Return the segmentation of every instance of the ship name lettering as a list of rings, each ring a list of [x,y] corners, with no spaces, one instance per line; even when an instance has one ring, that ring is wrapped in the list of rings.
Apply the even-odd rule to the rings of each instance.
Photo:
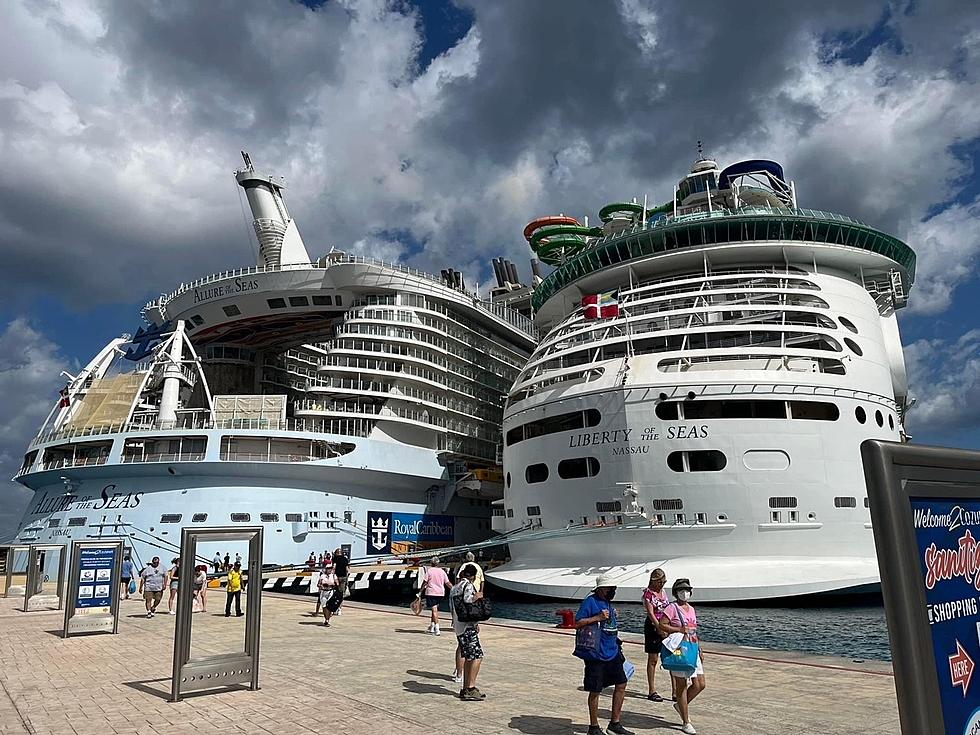
[[[697,425],[689,426],[681,425],[668,427],[666,438],[671,439],[679,439],[708,438],[708,427],[705,425]]]
[[[618,456],[643,453],[644,454],[649,453],[649,446],[645,445],[629,445],[621,447],[612,447],[612,453],[614,456]]]
[[[569,448],[589,446],[613,443],[629,442],[631,428],[622,429],[608,430],[577,434],[569,437]]]
[[[246,280],[239,278],[235,278],[235,292],[242,292],[256,289],[260,286],[257,280]]]
[[[138,506],[141,500],[142,493],[126,493],[114,492],[116,488],[116,484],[111,484],[104,487],[101,492],[101,500],[92,507],[97,510],[104,509],[127,508],[134,508]]]
[[[78,496],[74,495],[64,495],[66,496],[44,497],[31,509],[31,514],[41,514],[62,512],[70,508],[73,503],[78,500]]]

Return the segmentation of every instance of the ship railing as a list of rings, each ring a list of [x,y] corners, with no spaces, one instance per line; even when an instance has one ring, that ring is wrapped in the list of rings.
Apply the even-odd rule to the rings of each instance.
[[[147,303],[143,309],[158,308],[162,311],[168,303],[184,293],[217,281],[263,273],[303,270],[325,270],[336,264],[359,264],[375,266],[407,274],[439,285],[447,289],[454,290],[438,277],[415,268],[370,257],[340,253],[332,253],[312,263],[306,264],[290,264],[275,266],[256,266],[229,270],[209,275],[187,283],[182,283],[173,291]],[[483,310],[519,329],[532,337],[536,337],[533,321],[515,310],[477,297],[462,291],[457,292],[471,298],[473,306]]]
[[[219,457],[223,461],[256,462],[280,462],[284,463],[320,461],[330,458],[322,456],[315,456],[311,454],[283,453],[223,451]]]
[[[169,462],[202,461],[205,456],[205,452],[183,452],[173,453],[168,452],[164,453],[153,453],[124,455],[120,458],[122,463],[146,463]]]
[[[107,463],[108,459],[108,455],[101,455],[94,457],[77,457],[73,458],[69,457],[50,460],[43,463],[43,470],[49,470],[58,469],[68,467],[82,467],[103,465]]]

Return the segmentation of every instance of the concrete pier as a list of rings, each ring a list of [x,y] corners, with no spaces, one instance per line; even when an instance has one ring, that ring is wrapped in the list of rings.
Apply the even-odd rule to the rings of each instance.
[[[166,614],[166,598],[155,618],[146,619],[141,599],[123,602],[119,634],[60,639],[62,613],[16,611],[15,600],[0,600],[0,733],[71,735],[139,734],[304,733],[351,735],[462,733],[584,734],[588,726],[581,662],[571,656],[571,635],[541,624],[500,621],[482,625],[486,657],[478,685],[488,695],[484,702],[462,702],[452,695],[459,689],[451,680],[455,642],[446,616],[441,638],[425,634],[427,617],[415,617],[408,610],[348,602],[329,628],[312,615],[312,598],[265,594],[263,600],[261,691],[241,689],[191,696],[179,703],[168,703],[174,618]],[[704,645],[707,691],[692,705],[692,720],[701,735],[900,733],[890,666],[708,644]],[[638,670],[629,686],[622,723],[637,733],[678,731],[679,719],[669,703],[653,703],[646,700],[645,657],[640,636],[625,634],[625,651]],[[224,591],[210,591],[207,612],[195,615],[192,653],[224,653],[242,647],[244,618],[223,617]],[[666,672],[658,671],[659,691],[670,691]],[[601,700],[602,716],[608,718],[609,696]],[[710,620],[710,607],[701,614]]]

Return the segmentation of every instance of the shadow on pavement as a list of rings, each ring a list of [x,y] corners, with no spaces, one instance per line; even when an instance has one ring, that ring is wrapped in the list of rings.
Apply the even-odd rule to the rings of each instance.
[[[430,635],[426,630],[416,629],[394,629],[394,632],[398,633],[417,634],[426,635]]]
[[[444,674],[411,669],[406,671],[407,674],[413,676],[440,680],[444,681],[453,682],[454,680],[452,676]]]
[[[410,680],[403,682],[403,686],[406,691],[419,694],[434,694],[447,695],[455,697],[457,693],[442,686],[434,684],[419,682]]]

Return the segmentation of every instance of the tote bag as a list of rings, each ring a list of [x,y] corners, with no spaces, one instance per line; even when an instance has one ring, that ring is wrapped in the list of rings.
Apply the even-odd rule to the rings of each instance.
[[[700,655],[699,644],[685,639],[672,651],[662,643],[661,650],[662,667],[673,674],[689,677],[694,675]],[[686,626],[686,620],[679,606],[677,606],[678,615]]]
[[[597,622],[576,629],[575,638],[575,647],[573,651],[573,655],[584,660],[601,660],[600,650],[601,624]]]

